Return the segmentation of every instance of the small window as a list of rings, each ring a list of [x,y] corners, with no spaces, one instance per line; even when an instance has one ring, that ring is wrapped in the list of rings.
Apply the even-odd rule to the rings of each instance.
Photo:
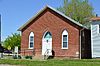
[[[30,36],[30,41],[33,41],[33,36]]]
[[[34,45],[34,33],[32,31],[29,36],[29,49],[33,49]]]
[[[68,33],[65,29],[62,34],[62,49],[68,49]]]
[[[63,49],[65,47],[66,49],[67,45],[67,35],[63,35]]]
[[[47,32],[44,37],[45,38],[50,39],[51,37],[51,33],[49,32]]]

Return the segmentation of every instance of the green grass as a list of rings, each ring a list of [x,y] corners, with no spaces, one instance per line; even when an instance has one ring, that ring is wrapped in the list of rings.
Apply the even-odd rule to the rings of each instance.
[[[95,59],[91,59],[87,60],[88,59],[80,60],[53,60],[39,61],[27,60],[23,60],[19,59],[21,60],[16,60],[4,59],[0,59],[0,64],[7,64],[16,65],[29,66],[100,66],[100,60]]]

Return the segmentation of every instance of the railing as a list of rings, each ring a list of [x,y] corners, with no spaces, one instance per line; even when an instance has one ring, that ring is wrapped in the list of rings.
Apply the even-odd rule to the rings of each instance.
[[[50,57],[48,56],[52,56],[48,54],[51,53],[49,51],[53,52],[51,51],[53,50],[47,49],[44,54],[44,59],[48,59]]]
[[[18,56],[20,56],[20,54],[10,53],[0,53],[0,58],[7,59],[12,59],[13,57],[13,60],[15,55],[18,59]]]

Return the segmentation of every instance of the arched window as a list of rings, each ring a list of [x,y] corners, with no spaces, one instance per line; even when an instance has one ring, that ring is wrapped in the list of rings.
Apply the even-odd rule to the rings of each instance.
[[[46,32],[45,36],[44,34],[44,40],[45,38],[48,43],[48,40],[52,38],[52,36],[50,32]]]
[[[68,49],[68,33],[65,29],[62,33],[62,49]]]
[[[29,36],[29,49],[33,49],[34,47],[34,33],[32,31]]]

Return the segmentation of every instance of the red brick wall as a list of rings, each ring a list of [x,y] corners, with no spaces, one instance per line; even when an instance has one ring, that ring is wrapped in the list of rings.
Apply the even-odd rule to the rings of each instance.
[[[34,20],[27,26],[22,30],[22,36],[21,41],[22,39],[21,44],[21,51],[22,49],[21,54],[24,55],[25,55],[23,52],[24,49],[28,49],[28,40],[30,32],[34,32],[34,44],[35,52],[35,56],[38,55],[42,55],[42,39],[43,35],[46,31],[50,31],[52,35],[52,43],[53,51],[55,52],[55,56],[58,57],[58,56],[63,57],[61,56],[66,57],[76,57],[76,52],[79,52],[79,48],[80,50],[79,45],[79,27],[74,24],[68,20],[54,12],[48,9],[46,10],[42,13]],[[68,37],[69,35],[68,40],[68,49],[60,49],[62,48],[61,44],[62,46],[62,32],[65,28],[68,32]],[[26,56],[27,54],[28,56],[28,52],[26,52]]]

